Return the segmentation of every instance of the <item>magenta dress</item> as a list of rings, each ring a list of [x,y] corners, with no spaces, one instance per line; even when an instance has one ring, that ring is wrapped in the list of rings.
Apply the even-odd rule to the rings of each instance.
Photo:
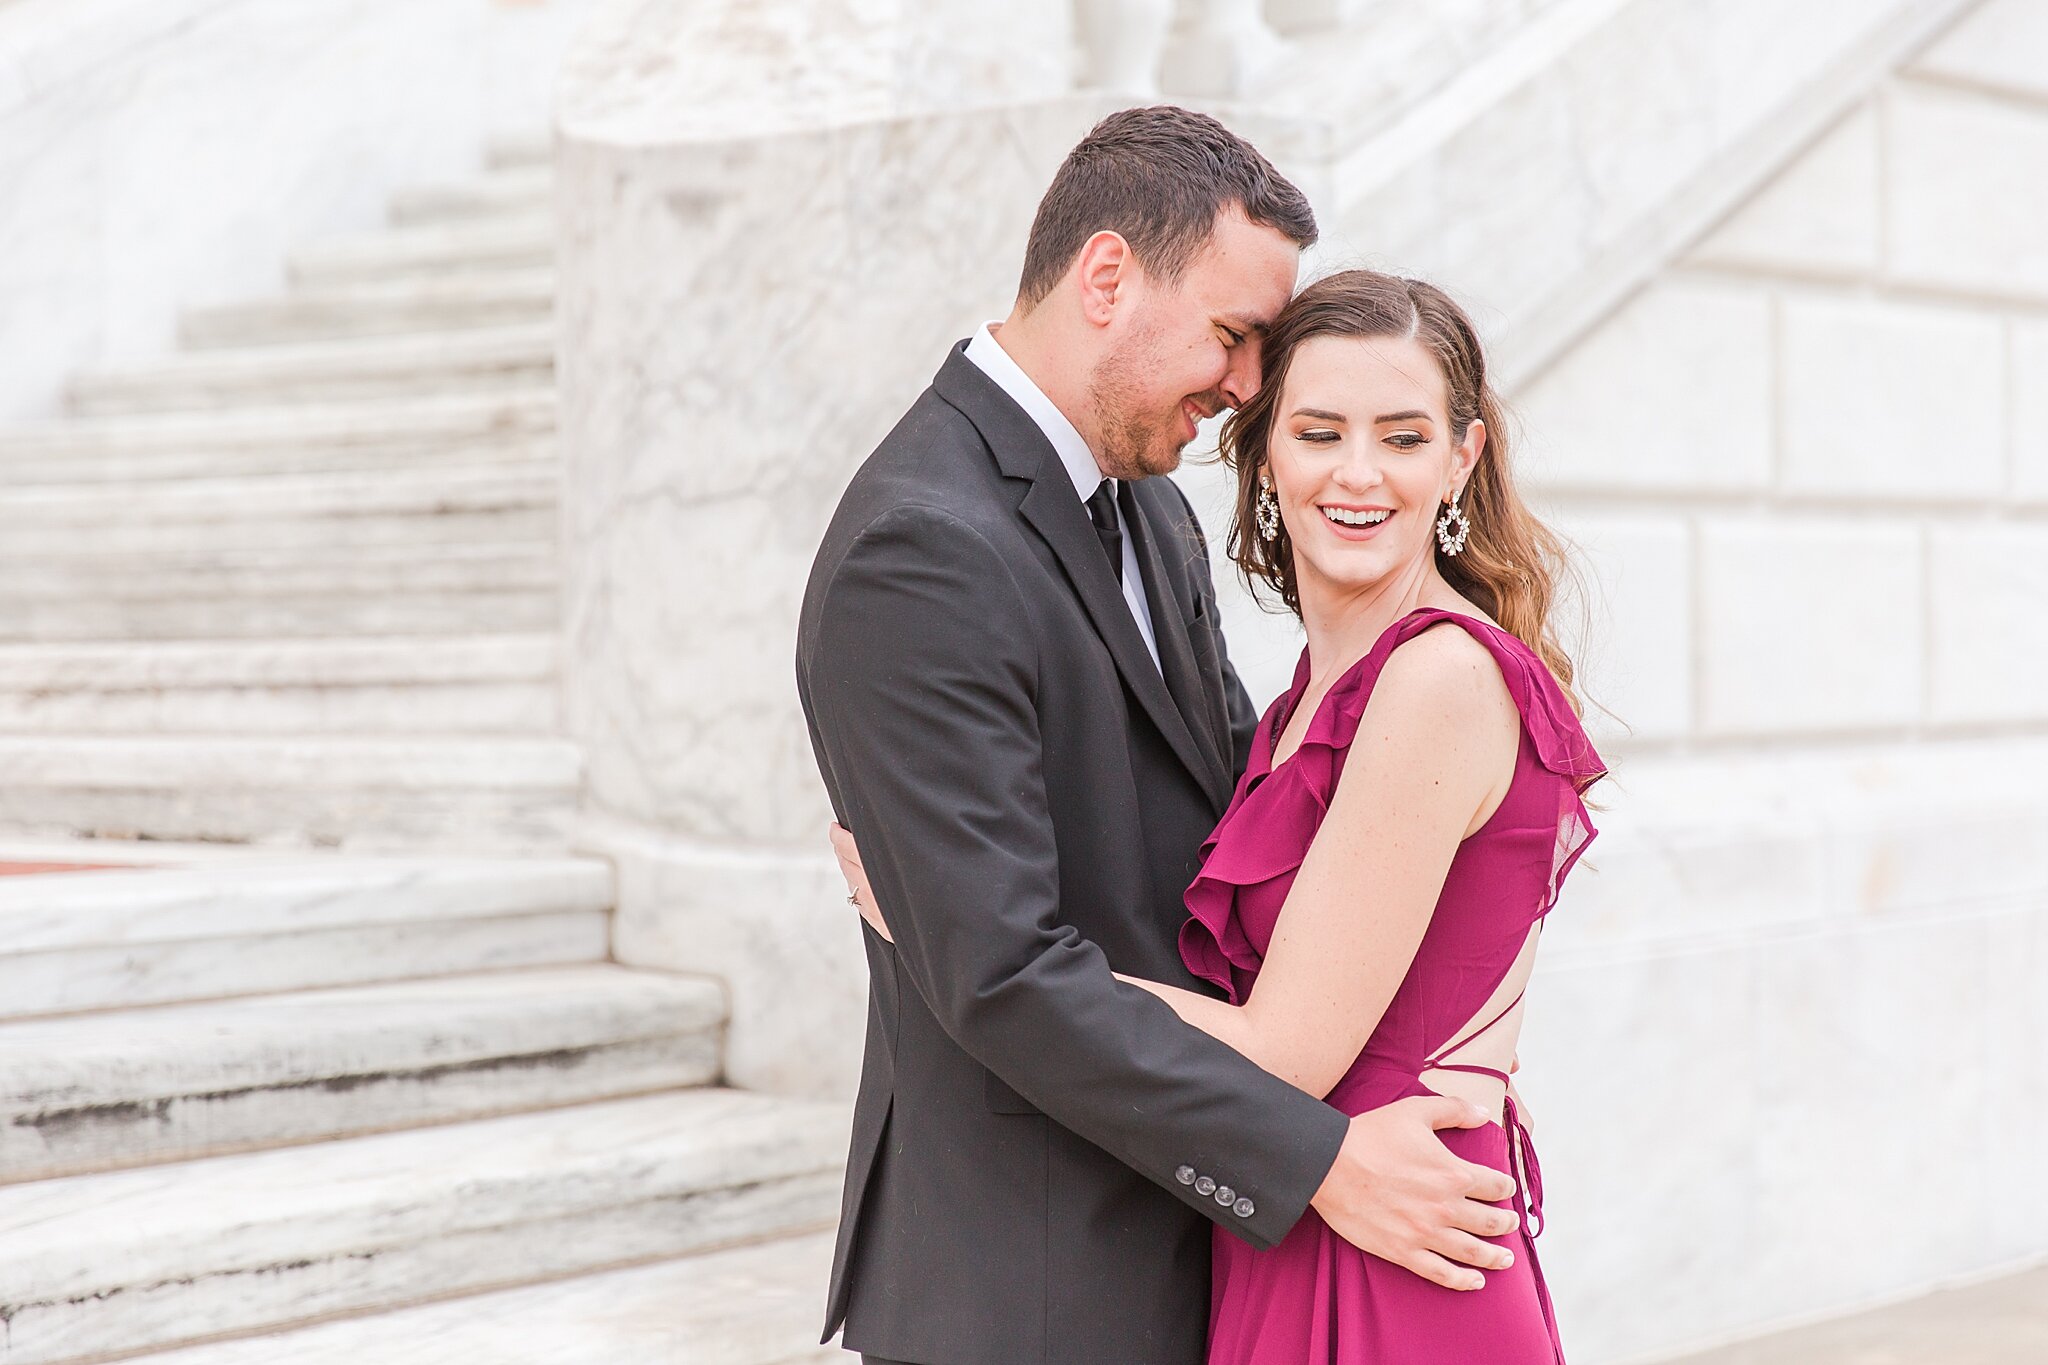
[[[1513,782],[1495,814],[1460,845],[1415,960],[1362,1053],[1326,1099],[1347,1114],[1358,1114],[1405,1097],[1433,1094],[1419,1077],[1504,1016],[1467,1028],[1506,978],[1534,923],[1548,912],[1569,869],[1595,834],[1580,795],[1606,771],[1554,677],[1527,644],[1495,626],[1462,614],[1424,607],[1396,622],[1328,691],[1295,754],[1273,769],[1273,746],[1308,685],[1305,650],[1292,686],[1264,715],[1244,774],[1220,823],[1203,848],[1204,864],[1189,891],[1179,949],[1189,968],[1242,1003],[1252,988],[1286,896],[1331,798],[1373,684],[1395,647],[1432,626],[1455,621],[1491,651],[1523,720]],[[1512,1269],[1488,1272],[1484,1290],[1453,1291],[1351,1246],[1309,1209],[1279,1246],[1261,1252],[1219,1228],[1214,1239],[1209,1365],[1554,1365],[1563,1360],[1550,1300],[1531,1242],[1542,1220],[1540,1172],[1527,1133],[1509,1100],[1505,1123],[1439,1133],[1455,1154],[1515,1176],[1519,1228],[1494,1242],[1515,1252]],[[1499,1070],[1459,1064],[1455,1068],[1507,1079]]]

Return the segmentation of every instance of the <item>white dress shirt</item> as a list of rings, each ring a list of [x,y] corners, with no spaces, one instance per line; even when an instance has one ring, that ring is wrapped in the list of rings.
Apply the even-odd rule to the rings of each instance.
[[[997,342],[991,330],[1000,320],[977,328],[964,354],[1022,408],[1043,433],[1062,462],[1078,497],[1085,504],[1105,479],[1093,453],[1071,422]],[[1122,537],[1122,593],[1156,667],[1160,663],[1150,612],[1131,534],[1118,501],[1116,514]],[[1113,494],[1117,481],[1111,480]]]

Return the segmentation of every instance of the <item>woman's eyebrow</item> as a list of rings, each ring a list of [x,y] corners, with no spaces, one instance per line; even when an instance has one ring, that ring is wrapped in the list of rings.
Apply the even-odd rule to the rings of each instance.
[[[1338,422],[1344,422],[1348,420],[1343,414],[1325,410],[1305,407],[1294,410],[1290,416],[1305,417]]]
[[[1382,414],[1375,419],[1376,424],[1398,421],[1428,420],[1431,414],[1423,410],[1410,409],[1388,414]]]

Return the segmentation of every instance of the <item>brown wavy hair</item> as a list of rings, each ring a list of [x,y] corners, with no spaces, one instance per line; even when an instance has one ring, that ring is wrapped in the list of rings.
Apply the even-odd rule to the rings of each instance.
[[[1574,574],[1565,541],[1531,514],[1512,483],[1504,407],[1488,381],[1482,348],[1467,314],[1441,290],[1426,282],[1365,270],[1349,270],[1316,281],[1294,298],[1275,321],[1262,344],[1262,389],[1232,414],[1223,427],[1219,451],[1238,483],[1227,549],[1255,594],[1263,584],[1297,617],[1300,609],[1291,543],[1284,525],[1271,545],[1256,534],[1256,501],[1278,407],[1293,355],[1302,343],[1316,337],[1413,338],[1432,353],[1445,380],[1453,444],[1462,442],[1473,420],[1483,421],[1488,437],[1459,501],[1472,526],[1465,547],[1456,557],[1435,550],[1435,566],[1448,583],[1539,654],[1578,710],[1582,706],[1573,688],[1574,666],[1550,629],[1559,581]]]

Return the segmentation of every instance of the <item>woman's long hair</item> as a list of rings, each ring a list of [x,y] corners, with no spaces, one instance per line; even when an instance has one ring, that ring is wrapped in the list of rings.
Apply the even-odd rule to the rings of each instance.
[[[1289,611],[1300,614],[1291,542],[1283,525],[1276,542],[1259,537],[1255,509],[1277,409],[1293,355],[1302,343],[1316,337],[1415,339],[1433,354],[1445,379],[1453,444],[1462,442],[1474,419],[1484,422],[1487,441],[1461,495],[1460,506],[1472,525],[1462,552],[1454,557],[1435,549],[1435,565],[1445,580],[1539,654],[1577,708],[1573,664],[1550,630],[1559,579],[1572,572],[1564,541],[1529,512],[1512,483],[1504,408],[1487,380],[1483,352],[1467,314],[1442,291],[1429,283],[1366,270],[1352,270],[1331,275],[1305,288],[1284,309],[1263,341],[1261,390],[1225,422],[1219,447],[1238,484],[1228,542],[1230,556],[1256,594],[1260,583],[1273,590]]]

